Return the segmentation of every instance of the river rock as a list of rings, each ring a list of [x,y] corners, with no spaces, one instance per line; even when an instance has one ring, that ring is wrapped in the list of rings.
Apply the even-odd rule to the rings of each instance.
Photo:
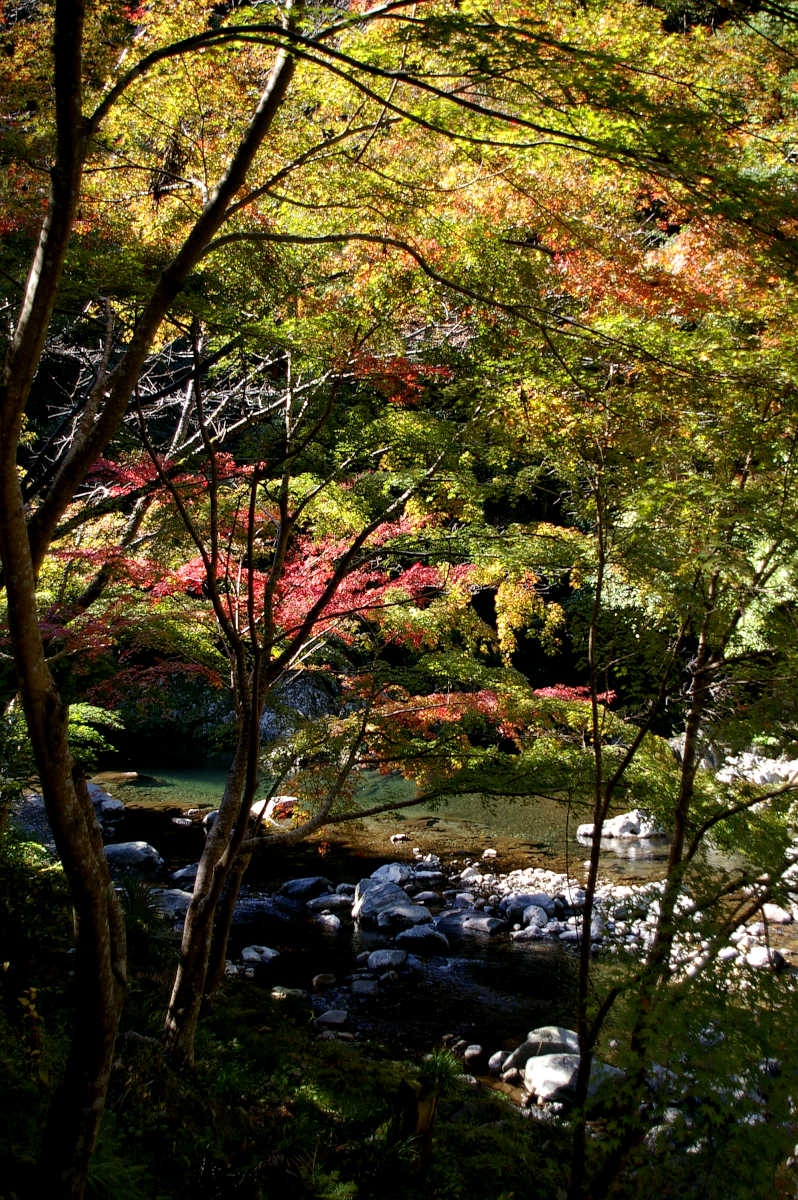
[[[443,913],[435,922],[435,928],[449,939],[453,938],[473,936],[493,936],[509,929],[506,921],[473,911],[465,910]]]
[[[194,883],[198,871],[199,863],[194,863],[181,868],[172,873],[170,877],[172,882],[185,885]]]
[[[109,845],[105,847],[105,853],[111,872],[115,874],[127,872],[146,875],[153,875],[162,871],[164,866],[163,859],[154,847],[143,841],[134,841]]]
[[[99,817],[105,820],[111,820],[122,816],[125,811],[125,804],[120,800],[114,797],[96,783],[88,782],[87,787],[89,797]]]
[[[543,909],[549,916],[553,915],[556,907],[554,899],[545,893],[541,892],[513,894],[501,901],[500,910],[511,924],[521,923],[524,912],[527,908],[533,905]]]
[[[376,996],[379,991],[379,987],[376,981],[365,979],[356,979],[351,984],[351,991],[353,995],[370,998]]]
[[[536,927],[541,930],[549,921],[549,916],[545,909],[534,903],[524,909],[522,916],[522,923],[524,927]]]
[[[313,876],[286,881],[278,890],[278,896],[285,897],[289,899],[305,902],[320,895],[333,892],[333,885],[327,878],[319,876]]]
[[[252,929],[262,936],[266,930],[285,932],[293,916],[277,905],[273,897],[239,897],[234,912],[233,923],[236,928]]]
[[[383,882],[388,882],[398,884],[404,884],[410,879],[413,873],[411,869],[407,864],[399,862],[392,862],[384,864],[378,868],[371,874],[370,878]]]
[[[387,930],[406,929],[412,926],[432,922],[432,915],[425,906],[412,903],[406,899],[403,903],[395,903],[381,909],[377,917],[377,925],[380,930]]]
[[[785,959],[779,950],[762,945],[756,945],[750,948],[745,956],[745,963],[749,966],[757,969],[770,968],[778,970],[785,965]]]
[[[306,908],[309,913],[334,913],[339,915],[351,912],[352,901],[351,897],[333,892],[316,897],[307,902]]]
[[[425,923],[412,926],[400,932],[395,939],[397,946],[412,953],[424,956],[447,954],[449,950],[449,942],[445,935]]]
[[[357,885],[352,910],[353,918],[366,925],[375,925],[381,911],[393,904],[403,904],[408,903],[407,895],[398,884],[369,878],[361,880]]]
[[[339,1028],[345,1025],[349,1019],[347,1010],[343,1009],[331,1009],[323,1012],[316,1018],[316,1024],[331,1028]]]
[[[504,1067],[504,1063],[508,1056],[506,1050],[500,1050],[495,1052],[490,1057],[488,1061],[488,1069],[491,1074],[496,1075],[500,1075]]]
[[[601,838],[614,839],[625,839],[630,838],[643,839],[654,838],[662,835],[662,830],[650,817],[639,809],[635,809],[617,816],[604,822]],[[594,826],[591,822],[577,826],[577,839],[581,841],[590,841],[594,835]]]
[[[151,894],[153,901],[160,912],[166,917],[173,920],[183,919],[186,913],[192,898],[192,893],[178,889],[161,889],[152,889]]]
[[[561,1054],[546,1054],[529,1058],[525,1066],[524,1077],[525,1086],[529,1092],[546,1101],[559,1101],[572,1099],[575,1091],[580,1057],[576,1054],[563,1053]],[[618,1069],[594,1060],[592,1067],[587,1095],[592,1097],[606,1081],[623,1078],[623,1072]]]
[[[778,905],[773,903],[765,903],[762,907],[762,912],[764,920],[772,924],[788,924],[792,923],[793,919],[792,915],[789,911]]]
[[[389,840],[393,844],[397,844],[409,841],[409,836],[405,833],[396,833],[391,835]]]
[[[253,964],[268,964],[274,961],[279,956],[279,952],[266,946],[258,945],[251,945],[242,949],[241,954],[241,958],[243,962]]]
[[[369,970],[376,972],[381,972],[395,969],[405,964],[409,955],[402,949],[379,949],[368,954],[367,963]]]

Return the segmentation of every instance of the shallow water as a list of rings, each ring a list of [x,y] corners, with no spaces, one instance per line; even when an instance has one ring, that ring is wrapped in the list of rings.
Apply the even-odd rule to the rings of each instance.
[[[560,871],[568,869],[579,875],[590,848],[575,839],[576,826],[590,817],[583,807],[572,809],[550,797],[482,797],[478,795],[459,795],[440,805],[423,805],[329,828],[321,836],[326,843],[340,842],[363,849],[370,847],[387,858],[402,853],[389,842],[392,833],[407,833],[410,847],[419,845],[424,852],[479,855],[488,847],[496,849],[503,869],[534,864]],[[97,778],[130,807],[159,810],[213,809],[217,807],[224,789],[225,771],[219,768],[177,768],[143,767],[134,780],[110,774]],[[667,855],[664,842],[630,843],[608,848],[602,855],[602,874],[617,880],[639,881],[660,876]],[[359,797],[363,807],[371,807],[391,799],[399,801],[412,798],[414,786],[401,779],[372,773],[363,776]]]

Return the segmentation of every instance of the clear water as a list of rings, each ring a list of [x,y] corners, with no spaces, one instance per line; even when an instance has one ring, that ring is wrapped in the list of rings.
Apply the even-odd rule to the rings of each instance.
[[[479,795],[459,795],[439,804],[413,806],[337,829],[348,835],[357,833],[359,841],[385,847],[385,857],[391,856],[387,832],[406,831],[414,844],[424,844],[424,849],[478,851],[495,844],[507,865],[547,865],[553,869],[578,868],[590,851],[574,837],[577,825],[590,817],[584,808],[572,808],[549,797],[483,797]],[[105,786],[128,806],[157,809],[216,809],[223,793],[226,773],[222,768],[143,767],[134,780],[109,775],[101,778]],[[607,850],[603,855],[602,873],[618,879],[642,879],[660,874],[665,854],[664,843],[630,844],[621,850]],[[358,797],[364,810],[391,800],[400,801],[414,797],[414,785],[399,777],[367,773],[362,778]]]

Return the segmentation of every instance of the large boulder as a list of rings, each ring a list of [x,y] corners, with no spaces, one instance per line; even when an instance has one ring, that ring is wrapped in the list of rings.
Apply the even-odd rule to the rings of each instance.
[[[156,849],[148,843],[143,841],[134,841],[109,845],[105,847],[105,855],[112,874],[118,875],[127,872],[151,876],[158,874],[164,870],[164,861]]]
[[[329,893],[333,891],[333,885],[326,877],[314,876],[290,880],[284,883],[278,890],[278,896],[301,902],[305,902],[320,895]]]
[[[531,1057],[527,1060],[524,1073],[524,1082],[527,1090],[544,1101],[561,1101],[574,1099],[579,1063],[579,1055],[571,1053],[552,1053]],[[604,1083],[623,1078],[623,1071],[594,1060],[592,1066],[588,1088],[588,1096],[592,1098]]]
[[[449,939],[453,939],[468,937],[493,936],[509,929],[506,921],[472,910],[465,909],[443,913],[435,922],[435,929]]]
[[[415,925],[425,924],[432,921],[432,913],[423,905],[415,904],[406,899],[405,901],[391,904],[381,909],[377,916],[377,927],[382,930],[403,930]]]
[[[393,862],[384,864],[378,868],[371,874],[370,878],[375,879],[381,882],[389,882],[399,884],[404,884],[410,879],[413,873],[411,868],[407,864],[399,862]]]
[[[152,890],[151,894],[154,904],[163,915],[172,920],[180,920],[184,918],[192,898],[192,893],[178,889],[163,889],[157,888]]]
[[[648,839],[662,836],[663,831],[653,819],[639,809],[635,809],[617,816],[604,822],[601,835],[603,839]],[[594,824],[580,824],[577,829],[577,838],[581,841],[590,841],[594,835]]]
[[[376,925],[380,912],[392,905],[409,903],[407,895],[398,884],[368,878],[359,881],[356,888],[352,911],[353,918],[366,925]]]
[[[427,923],[415,925],[401,931],[396,938],[396,945],[411,953],[425,956],[446,954],[449,950],[449,942],[444,934],[434,929]]]
[[[523,1069],[529,1059],[543,1055],[562,1054],[578,1054],[578,1036],[572,1031],[558,1026],[545,1026],[530,1031],[526,1041],[504,1058],[501,1070]]]
[[[543,909],[549,918],[555,914],[555,900],[547,894],[542,892],[534,893],[520,893],[512,895],[503,900],[500,905],[500,910],[511,924],[521,923],[526,909],[533,905]]]

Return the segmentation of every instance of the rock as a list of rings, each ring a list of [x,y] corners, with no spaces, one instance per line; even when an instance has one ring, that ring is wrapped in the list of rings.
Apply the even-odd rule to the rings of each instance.
[[[453,938],[475,936],[493,936],[508,929],[508,923],[501,919],[466,910],[443,913],[435,922],[435,928],[449,939]]]
[[[488,1061],[488,1069],[491,1074],[496,1075],[501,1075],[504,1069],[504,1063],[508,1056],[506,1051],[500,1050],[495,1052],[490,1057]]]
[[[208,833],[213,826],[218,816],[219,809],[216,809],[206,813],[202,820],[203,827]]]
[[[549,916],[545,910],[538,905],[533,903],[524,909],[522,916],[522,923],[524,927],[536,927],[541,929],[548,924]]]
[[[396,949],[382,949],[374,951],[368,955],[367,963],[369,970],[376,972],[391,970],[401,966],[406,962],[408,956],[406,950]]]
[[[497,851],[492,848],[488,848],[483,851],[482,858],[485,859],[495,859],[497,856]]]
[[[780,951],[761,945],[756,945],[750,948],[745,956],[745,963],[749,966],[757,969],[770,968],[777,970],[785,966],[785,960]]]
[[[281,985],[276,985],[270,989],[270,997],[273,1002],[282,1005],[292,1008],[298,1008],[310,1006],[310,997],[308,993],[302,989],[286,987]]]
[[[354,884],[348,883],[341,883],[336,886],[335,891],[336,894],[348,897],[351,902],[354,898],[356,889]]]
[[[414,925],[432,922],[432,915],[426,907],[407,900],[403,903],[396,903],[383,908],[379,913],[377,919],[377,927],[382,930],[388,930],[405,929]]]
[[[352,911],[353,918],[366,925],[376,925],[379,914],[382,910],[393,904],[403,904],[408,903],[407,895],[398,884],[371,879],[364,879],[357,884]]]
[[[153,901],[160,912],[169,919],[175,920],[184,918],[192,898],[192,893],[178,889],[162,889],[158,888],[152,890],[151,894]]]
[[[555,911],[555,902],[553,898],[542,892],[524,893],[511,895],[500,902],[500,908],[503,914],[511,924],[521,923],[525,909],[533,905],[541,908],[551,917]]]
[[[152,875],[162,872],[164,865],[163,859],[154,847],[143,841],[136,841],[109,845],[105,847],[105,853],[111,872],[115,874],[123,873],[127,871],[139,874]]]
[[[361,979],[359,980],[354,980],[351,985],[351,991],[353,995],[365,997],[372,997],[377,995],[379,991],[379,987],[376,981]]]
[[[266,824],[275,825],[280,821],[291,817],[299,801],[297,797],[286,795],[275,795],[275,796],[255,801],[250,807],[250,817]]]
[[[559,1101],[572,1099],[575,1091],[579,1062],[578,1054],[558,1053],[531,1057],[526,1064],[524,1074],[524,1082],[528,1091],[544,1101]],[[588,1096],[592,1097],[605,1082],[623,1077],[623,1072],[606,1064],[594,1060],[588,1087]]]
[[[338,914],[346,913],[348,915],[351,911],[352,902],[351,897],[333,892],[313,898],[307,902],[306,908],[309,913],[322,913],[326,912]]]
[[[565,1027],[551,1025],[536,1028],[530,1031],[527,1036],[527,1044],[533,1045],[535,1054],[574,1053],[578,1054],[579,1048],[578,1035],[573,1031]]]
[[[414,882],[422,888],[435,889],[445,882],[446,878],[442,871],[424,868],[416,870],[413,875]]]
[[[343,1009],[331,1009],[320,1014],[316,1019],[316,1024],[329,1028],[339,1028],[345,1025],[348,1021],[348,1012]]]
[[[279,952],[266,946],[252,945],[242,949],[241,954],[241,958],[243,962],[253,964],[268,964],[274,961],[279,956]]]
[[[333,892],[333,885],[327,878],[319,876],[313,876],[286,881],[278,890],[277,895],[293,900],[305,902],[320,895]]]
[[[652,819],[639,809],[635,809],[617,816],[604,822],[602,830],[602,839],[623,839],[634,838],[647,839],[662,836],[663,831]],[[577,829],[577,839],[584,842],[592,839],[594,834],[594,827],[592,823],[579,825]]]
[[[413,873],[411,869],[407,864],[398,862],[393,862],[382,865],[371,874],[370,878],[382,882],[388,882],[398,884],[406,883],[411,877]]]
[[[773,924],[788,924],[792,923],[793,919],[792,915],[789,911],[778,905],[773,903],[765,903],[762,908],[763,917],[766,922]]]
[[[87,786],[88,793],[94,807],[101,819],[111,819],[122,816],[125,811],[125,804],[120,800],[114,797],[97,784],[89,782]]]
[[[199,864],[190,864],[175,871],[170,877],[172,882],[182,884],[194,884],[198,870]]]
[[[264,709],[260,722],[260,737],[265,744],[285,736],[297,727],[297,718],[314,718],[331,714],[338,710],[340,699],[336,680],[330,675],[319,670],[297,669],[286,674],[271,693],[270,705]]]
[[[465,1064],[473,1069],[478,1068],[484,1056],[484,1051],[482,1046],[478,1044],[471,1044],[466,1047],[463,1055]]]
[[[247,897],[239,897],[235,908],[233,922],[235,928],[254,929],[257,936],[263,936],[266,930],[284,932],[294,916],[278,905],[273,897]]]
[[[321,973],[314,976],[311,985],[314,991],[320,991],[336,985],[336,976],[331,973]]]
[[[391,835],[389,840],[390,840],[392,844],[397,844],[409,841],[409,836],[404,833],[396,833]]]
[[[423,891],[414,894],[413,897],[415,903],[427,905],[431,904],[440,906],[443,902],[439,893],[432,891]]]
[[[481,878],[481,871],[479,867],[472,865],[461,871],[459,877],[461,881],[467,881]]]
[[[424,923],[410,927],[400,932],[396,938],[396,945],[407,951],[424,956],[446,954],[449,950],[449,942],[445,935],[428,924]]]
[[[342,927],[342,923],[340,919],[337,915],[330,913],[322,913],[316,915],[312,918],[314,923],[325,930],[331,933],[338,933]]]

